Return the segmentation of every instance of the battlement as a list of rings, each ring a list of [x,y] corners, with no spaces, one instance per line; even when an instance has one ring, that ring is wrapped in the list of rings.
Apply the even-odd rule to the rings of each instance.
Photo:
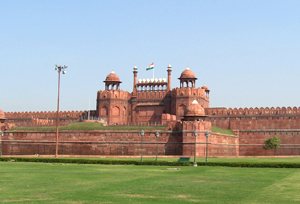
[[[118,90],[101,90],[97,92],[97,98],[100,99],[100,98],[102,99],[109,98],[120,99],[129,100],[131,96],[131,95],[128,91]]]
[[[188,97],[192,96],[205,98],[208,99],[208,98],[205,93],[205,89],[200,88],[188,87],[177,88],[179,87],[172,89],[172,94],[171,92],[172,97],[181,97],[179,96],[186,97],[184,96]]]
[[[160,90],[162,91],[148,92],[150,91],[146,92],[138,92],[137,95],[137,99],[147,99],[147,100],[151,99],[153,100],[158,99],[162,99],[166,96],[168,92],[166,91],[164,91]]]
[[[207,115],[226,116],[230,115],[234,116],[251,115],[291,115],[300,114],[300,107],[296,108],[298,107],[276,107],[278,108],[270,107],[272,108],[267,107],[263,108],[264,107],[259,108],[255,107],[255,108],[250,107],[252,108],[228,108],[230,109],[224,108],[208,108],[205,110]]]
[[[7,119],[15,119],[20,118],[18,119],[25,118],[56,118],[56,111],[37,111],[30,112],[32,111],[27,112],[5,112],[5,115]],[[59,117],[62,118],[79,118],[82,114],[85,111],[60,111],[59,113]]]

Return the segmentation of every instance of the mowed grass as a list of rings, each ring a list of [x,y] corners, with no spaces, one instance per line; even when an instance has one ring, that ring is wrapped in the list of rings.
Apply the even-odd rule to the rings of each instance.
[[[250,203],[268,203],[272,204],[277,203],[296,203],[300,202],[300,196],[299,192],[300,182],[300,173],[299,169],[242,168],[214,167],[177,167],[181,170],[167,170],[172,167],[120,165],[91,165],[42,163],[0,162],[0,203],[237,203],[241,204]]]
[[[166,126],[103,126],[102,123],[94,122],[79,122],[77,123],[71,123],[66,126],[61,126],[60,125],[59,130],[164,130]],[[56,127],[55,126],[47,127],[43,126],[45,127],[12,127],[12,130],[26,130],[45,131],[55,131]],[[212,132],[219,133],[227,134],[231,135],[235,135],[235,133],[231,130],[214,127],[212,127]]]
[[[216,127],[213,127],[212,125],[211,130],[212,132],[217,133],[227,134],[232,135],[236,135],[232,130],[228,129],[224,129]]]
[[[77,123],[71,123],[66,126],[61,126],[60,125],[59,130],[164,130],[165,128],[165,126],[103,126],[102,123],[94,122],[81,122]],[[27,130],[46,131],[55,131],[56,129],[55,125],[50,127],[12,127],[12,130]]]

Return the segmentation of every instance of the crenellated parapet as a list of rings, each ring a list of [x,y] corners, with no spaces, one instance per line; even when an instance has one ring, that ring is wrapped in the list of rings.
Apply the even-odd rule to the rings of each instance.
[[[7,119],[14,119],[31,118],[56,118],[56,111],[36,111],[30,112],[32,111],[27,112],[6,112],[5,115]],[[62,118],[79,118],[82,114],[85,111],[60,111],[59,113],[59,117]]]
[[[97,92],[97,99],[118,99],[129,100],[131,98],[131,94],[127,91],[119,90],[101,90]]]
[[[166,97],[167,93],[169,93],[165,90],[163,91],[162,89],[161,91],[145,92],[137,92],[136,97],[137,95],[137,99],[141,99],[154,100],[158,100],[156,99],[160,100]]]
[[[199,97],[209,99],[206,96],[205,91],[206,90],[201,88],[187,87],[177,88],[179,87],[172,89],[172,91],[171,96],[174,97]]]
[[[264,107],[258,108],[259,107],[251,108],[253,107],[249,108],[228,108],[230,109],[224,108],[207,108],[206,110],[206,114],[209,115],[223,116],[227,115],[234,116],[253,115],[295,115],[300,114],[300,107],[275,107],[277,108],[271,107],[272,108],[267,107],[263,108]]]

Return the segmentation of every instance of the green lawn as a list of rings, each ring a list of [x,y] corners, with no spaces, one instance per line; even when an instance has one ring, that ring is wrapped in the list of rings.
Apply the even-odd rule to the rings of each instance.
[[[165,126],[104,126],[100,123],[94,122],[90,122],[82,123],[84,122],[80,122],[78,123],[71,123],[66,126],[61,126],[60,125],[59,130],[164,130],[165,128]],[[12,127],[12,130],[34,130],[51,131],[55,131],[56,129],[55,125],[50,127]]]
[[[214,167],[179,167],[181,170],[168,170],[169,167],[121,165],[87,165],[71,164],[4,162],[0,162],[0,203],[236,203],[240,204],[253,203],[287,204],[300,202],[300,194],[298,193],[300,184],[300,173],[299,169],[242,168]]]
[[[71,123],[66,126],[63,126],[59,127],[59,130],[164,130],[166,126],[103,126],[102,123],[92,122],[80,122],[78,123]],[[28,130],[47,131],[55,131],[57,127],[52,126],[50,127],[12,127],[12,130]],[[231,130],[214,127],[212,127],[212,132],[218,133],[222,133],[231,135],[235,135],[233,131]]]
[[[213,127],[212,125],[211,130],[212,132],[225,134],[234,135],[236,134],[231,130],[229,129],[224,129],[216,127]]]

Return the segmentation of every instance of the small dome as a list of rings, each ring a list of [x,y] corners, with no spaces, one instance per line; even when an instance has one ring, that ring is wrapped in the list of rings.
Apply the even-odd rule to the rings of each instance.
[[[142,79],[140,79],[139,78],[138,83],[142,83]]]
[[[3,111],[1,109],[0,111],[0,119],[5,119],[5,115]]]
[[[191,78],[196,79],[194,72],[189,69],[189,67],[187,67],[181,74],[180,78],[184,79],[185,78]]]
[[[203,107],[195,100],[194,100],[191,105],[190,105],[187,107],[185,116],[205,116],[205,111]]]
[[[205,90],[209,91],[209,88],[205,85],[201,87],[201,89],[205,89]]]
[[[106,82],[111,81],[116,82],[120,82],[119,76],[116,74],[115,73],[113,70],[109,75],[108,74],[105,80]]]
[[[162,81],[165,82],[166,82],[166,78],[163,78]]]

